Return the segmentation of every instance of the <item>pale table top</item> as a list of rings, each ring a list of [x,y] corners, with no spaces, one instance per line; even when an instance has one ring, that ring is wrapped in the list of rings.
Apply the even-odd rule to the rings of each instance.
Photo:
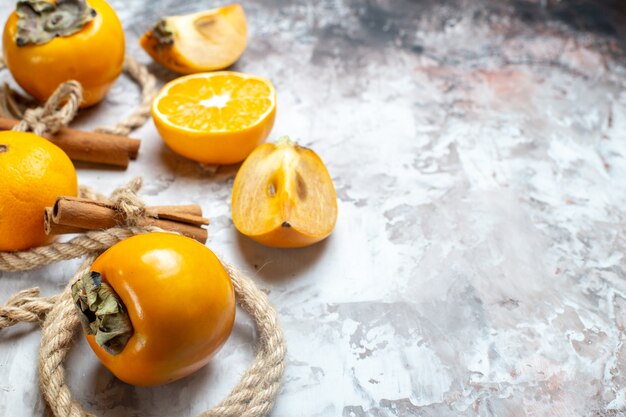
[[[234,69],[270,77],[278,90],[278,113],[271,139],[287,134],[313,148],[326,163],[338,190],[340,215],[335,233],[326,242],[301,250],[267,249],[238,234],[232,224],[229,203],[235,168],[227,167],[212,175],[166,149],[151,122],[133,134],[143,139],[140,158],[123,172],[82,165],[79,169],[80,182],[106,192],[138,175],[145,177],[144,199],[151,204],[200,203],[211,219],[209,248],[249,273],[278,309],[290,351],[284,382],[273,416],[588,416],[599,410],[625,408],[626,238],[626,72],[624,62],[626,15],[617,2],[580,1],[454,0],[438,1],[334,0],[281,2],[243,1],[250,23],[250,47]],[[251,321],[240,311],[232,337],[210,365],[185,380],[160,388],[135,388],[119,382],[101,365],[80,337],[68,360],[70,385],[83,405],[100,416],[194,416],[216,404],[231,389],[253,357],[254,333]],[[0,417],[42,416],[44,407],[37,388],[36,359],[39,335],[36,327],[22,325],[0,334]],[[127,29],[128,52],[146,64],[150,58],[138,47],[137,38],[159,15],[198,11],[206,2],[114,0],[114,5]],[[0,274],[0,300],[26,287],[40,286],[44,294],[58,293],[77,267],[74,261],[31,272]],[[103,105],[81,116],[75,126],[88,127],[116,120],[131,111],[138,93],[130,81],[121,78]],[[0,18],[4,21],[13,2],[0,4]],[[153,65],[162,83],[173,75]]]

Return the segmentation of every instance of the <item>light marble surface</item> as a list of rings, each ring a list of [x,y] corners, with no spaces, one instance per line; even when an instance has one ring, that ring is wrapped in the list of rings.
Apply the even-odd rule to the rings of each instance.
[[[264,248],[237,234],[230,217],[230,193],[236,168],[222,168],[214,177],[165,148],[151,122],[134,134],[143,139],[140,159],[124,171],[109,171],[87,166],[79,167],[80,182],[106,192],[139,174],[147,180],[142,196],[151,204],[199,202],[212,220],[208,246],[225,259],[249,272],[279,310],[290,353],[284,383],[273,416],[400,416],[585,416],[626,407],[626,267],[623,253],[626,246],[626,123],[625,12],[619,2],[587,0],[540,1],[502,0],[323,0],[315,2],[244,1],[251,28],[249,48],[235,69],[270,77],[278,91],[278,117],[271,139],[287,134],[313,148],[326,163],[338,190],[340,214],[335,234],[323,243],[299,251]],[[100,416],[194,416],[223,399],[253,357],[254,333],[250,320],[240,311],[232,337],[211,364],[183,381],[159,388],[134,388],[118,381],[102,367],[79,336],[68,362],[70,384],[82,404]],[[41,416],[44,408],[37,388],[35,363],[39,332],[24,324],[0,335],[0,417]],[[148,63],[150,59],[137,47],[137,37],[157,16],[200,10],[207,2],[114,0],[127,31],[129,53]],[[3,301],[14,291],[37,285],[47,294],[58,293],[77,265],[74,261],[32,272],[0,275],[0,297]],[[129,80],[121,79],[103,106],[80,117],[76,126],[93,126],[117,119],[131,110],[138,96]],[[12,2],[2,2],[0,16],[4,21]],[[173,76],[153,65],[162,81]]]

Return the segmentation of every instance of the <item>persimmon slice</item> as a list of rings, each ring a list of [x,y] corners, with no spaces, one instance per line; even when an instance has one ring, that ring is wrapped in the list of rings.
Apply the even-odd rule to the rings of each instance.
[[[338,212],[336,194],[332,180],[324,164],[314,151],[296,144],[284,137],[275,144],[269,143],[257,147],[244,162],[235,179],[232,197],[232,212],[234,225],[241,233],[265,245],[275,247],[300,247],[307,246],[322,240],[330,235],[335,226]]]
[[[238,4],[230,5],[183,16],[170,16],[159,20],[155,26],[144,34],[140,40],[140,44],[153,59],[169,69],[182,74],[187,74],[224,69],[233,64],[243,53],[247,44],[247,20],[242,6]]]

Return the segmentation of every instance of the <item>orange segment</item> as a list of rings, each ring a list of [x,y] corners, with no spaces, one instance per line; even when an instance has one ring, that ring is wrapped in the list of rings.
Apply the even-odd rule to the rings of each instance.
[[[265,140],[272,128],[275,116],[275,89],[269,81],[260,77],[232,72],[215,72],[217,73],[196,74],[176,79],[165,86],[153,103],[152,112],[157,129],[170,148],[185,157],[207,164],[230,164],[242,161],[257,145]]]
[[[337,217],[337,204],[335,190],[330,176],[324,164],[312,150],[301,147],[288,140],[282,140],[276,144],[265,144],[258,147],[246,160],[237,174],[234,185],[232,200],[232,211],[234,224],[240,232],[263,244],[275,247],[300,247],[315,243],[327,237],[333,231]]]

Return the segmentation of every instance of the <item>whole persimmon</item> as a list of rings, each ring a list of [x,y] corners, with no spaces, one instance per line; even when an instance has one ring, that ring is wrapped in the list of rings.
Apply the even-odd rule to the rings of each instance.
[[[102,363],[121,380],[132,385],[150,386],[168,383],[186,376],[203,367],[225,342],[231,333],[235,316],[235,297],[233,285],[226,270],[211,250],[194,240],[183,236],[166,233],[150,233],[129,238],[114,245],[97,258],[89,273],[72,285],[72,292],[89,344]]]
[[[80,82],[84,89],[84,95],[81,107],[91,106],[101,101],[122,71],[125,52],[125,42],[123,28],[114,10],[103,0],[21,0],[6,22],[3,35],[3,47],[6,64],[16,82],[29,94],[39,101],[46,101],[62,82],[73,80]]]

